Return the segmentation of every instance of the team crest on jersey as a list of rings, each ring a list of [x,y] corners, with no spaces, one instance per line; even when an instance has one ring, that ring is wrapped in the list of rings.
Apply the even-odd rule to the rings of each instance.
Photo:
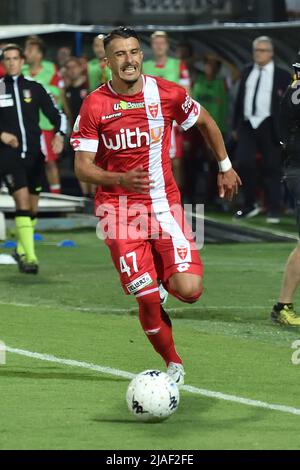
[[[158,113],[158,103],[153,103],[149,105],[148,104],[148,108],[149,112],[153,118],[154,120],[157,117]]]
[[[177,253],[180,259],[184,261],[186,259],[188,252],[188,248],[186,247],[178,247],[176,248],[177,252]]]
[[[30,103],[32,101],[32,97],[31,90],[29,89],[24,89],[23,92],[24,101],[27,103]]]

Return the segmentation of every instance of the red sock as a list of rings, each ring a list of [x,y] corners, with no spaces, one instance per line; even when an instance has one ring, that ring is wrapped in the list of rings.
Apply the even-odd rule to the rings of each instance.
[[[182,363],[180,356],[176,353],[172,332],[172,327],[171,322],[168,316],[161,307],[159,293],[155,292],[138,298],[137,298],[139,305],[139,316],[141,324],[148,338],[155,350],[159,353],[168,366],[169,362]]]
[[[56,184],[54,185],[50,185],[50,192],[53,194],[61,194],[61,188],[60,184]]]

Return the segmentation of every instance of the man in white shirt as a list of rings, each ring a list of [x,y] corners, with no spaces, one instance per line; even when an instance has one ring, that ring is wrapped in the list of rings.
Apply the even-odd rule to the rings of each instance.
[[[268,210],[267,223],[279,223],[281,196],[281,178],[282,170],[279,131],[279,113],[280,101],[290,81],[290,74],[284,70],[276,66],[273,61],[274,51],[272,40],[266,36],[262,36],[253,41],[253,54],[254,64],[247,66],[243,72],[235,106],[234,119],[234,128],[237,133],[238,142],[237,153],[237,160],[241,176],[243,181],[244,207],[236,213],[236,218],[252,217],[258,214],[261,210],[256,203],[256,192],[257,154],[261,156],[260,163],[264,181],[265,198]]]

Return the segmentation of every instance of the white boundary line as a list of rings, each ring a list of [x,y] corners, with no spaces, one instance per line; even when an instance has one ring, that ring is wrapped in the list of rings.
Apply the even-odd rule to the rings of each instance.
[[[128,313],[138,309],[138,306],[131,306],[127,308],[111,307],[97,307],[91,308],[81,307],[77,307],[66,305],[58,306],[60,307],[55,306],[40,304],[35,304],[19,303],[0,301],[0,305],[17,307],[22,308],[38,308],[53,309],[64,310],[68,311],[73,310],[79,312],[104,313]],[[200,305],[193,307],[172,307],[170,308],[166,307],[168,312],[172,313],[173,312],[182,311],[199,310],[199,312],[206,310],[247,310],[266,309],[266,306],[257,306],[253,305],[243,306],[214,306]]]
[[[135,374],[117,369],[101,366],[95,364],[79,361],[60,358],[52,355],[43,354],[20,349],[13,348],[6,346],[6,351],[11,353],[36,359],[74,367],[78,367],[99,372],[105,374],[131,379],[135,376]],[[300,409],[298,408],[283,405],[271,404],[264,402],[226,394],[219,392],[211,391],[191,386],[183,386],[182,390],[191,393],[207,397],[236,403],[254,407],[277,411],[294,415],[300,415]]]

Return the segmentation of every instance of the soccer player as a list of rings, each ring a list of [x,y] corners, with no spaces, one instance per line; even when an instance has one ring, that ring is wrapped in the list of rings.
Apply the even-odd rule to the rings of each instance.
[[[94,38],[93,45],[93,49],[95,57],[88,62],[87,70],[88,76],[89,87],[89,91],[92,91],[99,87],[102,84],[110,80],[111,76],[110,71],[106,64],[105,57],[105,53],[103,41],[104,35],[100,34]]]
[[[300,236],[300,52],[296,60],[293,65],[295,72],[295,80],[288,88],[281,103],[280,126],[281,139],[284,150],[285,157],[285,180],[289,190],[294,199],[298,231]],[[271,320],[282,325],[293,326],[300,326],[300,317],[296,315],[293,303],[293,299],[296,291],[300,283],[300,241],[290,255],[285,268],[281,291],[278,302],[273,308],[271,315]]]
[[[106,242],[126,293],[135,295],[139,308],[139,316],[142,327],[150,342],[166,363],[168,373],[180,386],[184,381],[184,370],[181,359],[175,348],[170,319],[161,306],[158,279],[162,282],[167,291],[184,302],[195,303],[202,293],[202,265],[199,254],[193,243],[190,229],[183,230],[180,195],[172,174],[169,153],[171,127],[174,120],[186,130],[196,124],[207,139],[215,153],[220,166],[218,181],[220,196],[232,198],[241,183],[228,158],[220,131],[205,109],[189,97],[184,88],[166,80],[141,74],[143,55],[138,37],[133,29],[122,27],[111,32],[104,40],[107,62],[112,74],[112,80],[88,96],[83,105],[75,125],[71,140],[76,153],[75,160],[75,169],[78,179],[98,185],[95,198],[96,212],[100,217],[103,231],[108,227]],[[136,210],[141,213],[143,229],[134,231]]]
[[[3,48],[3,64],[7,74],[0,81],[0,175],[4,180],[15,202],[16,208],[16,222],[18,241],[17,251],[15,255],[18,262],[20,271],[27,274],[38,274],[38,260],[35,252],[33,234],[37,215],[39,194],[42,190],[41,186],[44,167],[44,157],[41,152],[39,114],[40,110],[48,117],[55,129],[56,134],[52,141],[53,150],[58,152],[62,150],[64,140],[63,136],[66,132],[65,119],[63,119],[50,96],[42,85],[32,80],[25,79],[21,72],[24,61],[23,50],[16,44],[10,44]]]
[[[143,72],[146,74],[163,78],[179,84],[185,88],[188,94],[190,93],[191,83],[188,69],[184,61],[180,59],[171,57],[169,55],[170,44],[168,36],[165,31],[156,31],[151,36],[151,46],[153,53],[153,60],[148,60],[143,63]],[[171,136],[170,157],[172,161],[172,169],[177,185],[181,190],[182,182],[182,168],[183,146],[183,138],[182,131],[174,121]]]

